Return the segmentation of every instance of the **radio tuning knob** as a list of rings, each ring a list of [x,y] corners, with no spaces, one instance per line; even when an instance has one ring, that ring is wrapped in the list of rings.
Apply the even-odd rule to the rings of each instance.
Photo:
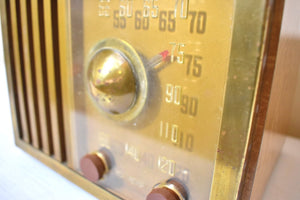
[[[91,50],[89,54],[85,65],[84,80],[89,95],[102,114],[114,120],[118,121],[129,122],[135,119],[143,111],[147,100],[148,92],[148,77],[143,60],[139,53],[128,43],[122,40],[114,38],[106,38],[96,44]]]
[[[80,168],[82,172],[84,177],[93,182],[97,182],[98,181],[102,178],[104,174],[108,173],[111,167],[111,162],[107,152],[105,151],[107,150],[100,150],[100,151],[85,155],[85,156],[81,158],[80,163]]]
[[[148,195],[146,199],[147,200],[188,200],[188,195],[187,190],[185,187],[178,179],[173,178],[166,181],[167,182],[160,183],[154,186],[152,190]]]
[[[96,53],[90,62],[88,68],[88,84],[92,95],[95,100],[101,109],[105,112],[111,114],[120,114],[125,112],[133,106],[135,102],[137,93],[138,93],[136,81],[132,65],[125,56],[116,50],[110,49],[102,49]]]

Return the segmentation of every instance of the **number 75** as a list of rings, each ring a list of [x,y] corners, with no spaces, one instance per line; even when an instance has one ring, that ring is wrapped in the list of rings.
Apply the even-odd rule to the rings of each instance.
[[[172,45],[171,56],[171,62],[173,62],[177,61],[177,63],[182,64],[184,63],[184,51],[182,50],[185,45],[186,44],[180,43],[171,42],[168,44]],[[176,53],[177,51],[177,55]]]

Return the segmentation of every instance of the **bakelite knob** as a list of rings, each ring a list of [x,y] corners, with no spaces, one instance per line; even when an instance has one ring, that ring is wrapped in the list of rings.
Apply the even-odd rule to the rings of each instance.
[[[146,199],[147,200],[188,200],[188,195],[187,191],[185,187],[179,180],[175,179],[170,179],[165,182],[155,185],[153,189],[148,195]]]
[[[97,152],[85,155],[80,161],[80,167],[84,177],[93,182],[97,182],[98,181],[102,178],[104,174],[108,172],[110,167],[109,166],[109,160],[105,152],[100,151],[98,152]]]
[[[154,188],[149,194],[147,197],[147,200],[180,200],[178,196],[177,197],[176,193],[171,190],[167,188]]]

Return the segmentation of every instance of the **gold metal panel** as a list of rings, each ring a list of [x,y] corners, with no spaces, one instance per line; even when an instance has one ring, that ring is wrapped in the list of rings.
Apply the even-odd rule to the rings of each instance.
[[[207,13],[207,28],[205,34],[197,34],[191,30],[193,26],[192,19],[192,14],[187,18],[179,18],[179,13],[176,20],[176,32],[173,28],[171,23],[175,5],[166,1],[157,1],[161,13],[166,13],[169,18],[168,30],[163,30],[161,17],[149,19],[149,27],[144,29],[138,27],[138,15],[143,19],[142,13],[145,0],[134,1],[133,12],[132,16],[119,17],[120,1],[111,1],[109,5],[110,11],[110,16],[99,16],[101,2],[94,0],[92,1],[83,1],[83,30],[74,28],[73,31],[83,32],[83,56],[82,65],[77,66],[77,76],[81,78],[83,84],[87,76],[84,69],[88,66],[88,59],[93,49],[99,42],[109,38],[116,38],[126,41],[141,54],[146,64],[154,56],[166,50],[172,52],[172,44],[182,45],[186,56],[184,62],[178,61],[169,63],[162,69],[155,71],[151,71],[145,66],[148,71],[149,96],[141,114],[133,120],[127,123],[120,123],[110,119],[101,113],[100,109],[92,102],[85,85],[80,88],[75,87],[74,95],[77,119],[85,118],[76,125],[87,128],[77,134],[78,145],[74,151],[78,160],[86,153],[92,152],[103,146],[110,148],[113,152],[116,162],[122,164],[116,165],[111,174],[120,178],[123,184],[118,188],[110,176],[97,184],[109,186],[114,193],[128,199],[141,199],[145,197],[155,183],[173,176],[182,178],[189,189],[192,199],[208,199],[210,194],[218,142],[221,126],[227,76],[230,54],[232,34],[232,26],[234,22],[235,1],[189,1],[190,11],[192,13]],[[197,113],[191,112],[191,108],[185,108],[186,102],[182,102],[182,97],[171,99],[169,92],[176,90],[182,92],[185,100],[190,99],[198,101]],[[197,62],[202,62],[201,75],[197,76],[187,72],[187,63],[194,63],[193,57],[197,57]],[[166,160],[169,164],[170,170],[166,170],[161,164]],[[176,130],[183,135],[177,137]],[[188,144],[193,140],[193,146]],[[82,107],[76,106],[85,103]]]
[[[52,31],[53,33],[52,26],[52,15],[51,11],[52,7],[51,0],[45,0],[44,3],[44,19],[45,31],[46,51],[47,69],[48,87],[49,95],[50,117],[51,119],[52,137],[54,148],[54,158],[59,161],[62,161],[63,159],[62,155],[61,142],[60,132],[58,118],[57,96],[56,85],[57,83],[55,79],[55,71],[53,51],[53,42]]]
[[[219,128],[216,124],[220,125],[223,100],[224,86],[226,83],[227,69],[231,39],[231,28],[234,8],[233,1],[228,2],[218,1],[201,3],[194,1],[190,1],[190,8],[199,8],[201,4],[203,10],[209,11],[210,16],[219,17],[219,21],[210,20],[210,27],[218,27],[218,31],[212,29],[208,29],[206,35],[185,34],[186,28],[186,20],[178,20],[176,26],[178,29],[176,34],[165,32],[157,32],[154,27],[158,27],[158,20],[152,19],[149,31],[139,32],[133,28],[135,22],[130,18],[127,19],[127,28],[123,29],[112,28],[114,22],[113,11],[119,9],[119,2],[111,2],[110,6],[111,12],[111,17],[98,17],[98,0],[91,1],[83,1],[84,5],[84,55],[85,57],[84,64],[87,68],[87,58],[94,46],[98,42],[103,39],[112,37],[119,38],[126,38],[126,40],[148,59],[161,51],[166,49],[171,51],[171,46],[168,41],[186,41],[184,49],[186,54],[202,55],[205,60],[201,78],[181,77],[185,72],[185,67],[175,62],[170,64],[163,70],[156,72],[159,81],[158,91],[147,98],[161,101],[160,110],[156,113],[155,119],[151,119],[152,113],[156,106],[146,113],[151,120],[152,125],[143,124],[140,128],[144,136],[160,141],[164,140],[159,136],[159,126],[161,120],[173,120],[184,125],[184,128],[195,131],[194,140],[198,142],[193,153],[201,154],[210,160],[214,160],[215,154],[215,146],[207,144],[218,140]],[[169,83],[183,85],[183,92],[193,96],[205,94],[209,97],[199,99],[199,106],[201,106],[201,112],[197,117],[189,116],[179,115],[180,105],[163,104],[166,97],[165,93],[165,88]],[[92,117],[99,115],[94,106],[87,96],[86,101],[87,112],[86,115]],[[170,10],[174,7],[168,2],[160,1],[160,5],[163,9]],[[143,1],[140,0],[134,3],[134,8],[143,8]],[[214,48],[210,48],[209,45],[214,46],[218,38],[218,56],[214,52]],[[200,128],[195,121],[208,123]],[[111,124],[105,117],[98,117],[103,119],[104,123]],[[82,79],[85,79],[86,74],[82,74]],[[199,139],[205,135],[205,140]],[[213,110],[216,106],[220,110]],[[215,57],[217,56],[219,60],[216,62]],[[110,126],[123,126],[116,124]],[[163,141],[163,143],[168,143],[171,141]],[[92,125],[88,130],[93,130]],[[221,7],[223,12],[219,13]],[[206,77],[214,77],[209,79]],[[148,80],[150,82],[156,80]],[[219,67],[223,65],[226,67]]]
[[[44,85],[47,84],[44,79],[45,75],[45,67],[42,63],[42,59],[46,59],[42,57],[41,44],[40,40],[42,36],[41,35],[40,31],[42,27],[39,26],[40,21],[39,16],[39,12],[42,12],[42,10],[37,10],[39,9],[38,0],[32,0],[31,3],[32,22],[33,32],[34,57],[36,78],[36,85],[38,98],[39,118],[40,127],[42,142],[42,151],[49,155],[52,153],[51,135],[49,134],[51,133],[50,122],[47,117],[47,108],[45,92],[46,92],[43,88],[48,87]]]
[[[256,95],[259,83],[263,61],[263,55],[265,48],[265,42],[269,13],[268,1],[254,0],[256,1],[246,1],[238,0],[236,3],[236,10],[233,29],[233,37],[227,84],[222,123],[218,148],[218,152],[216,160],[211,195],[210,199],[238,199],[239,195],[243,172],[249,142],[249,138],[253,117],[255,110]]]
[[[22,76],[22,72],[21,68],[24,66],[21,66],[20,55],[19,43],[18,30],[17,14],[16,9],[16,2],[17,1],[13,0],[10,1],[10,5],[11,19],[12,27],[13,47],[14,53],[16,78],[17,82],[17,91],[19,95],[19,100],[18,104],[20,112],[21,125],[21,129],[23,137],[23,140],[28,143],[30,143],[30,131],[28,125],[28,120],[26,114],[25,96],[25,92],[23,86]]]

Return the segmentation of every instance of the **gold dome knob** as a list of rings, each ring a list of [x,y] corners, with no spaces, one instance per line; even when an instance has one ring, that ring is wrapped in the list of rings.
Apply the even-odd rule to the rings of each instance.
[[[94,99],[103,111],[112,114],[120,114],[125,112],[131,108],[134,104],[136,100],[137,90],[137,86],[135,76],[131,64],[122,54],[115,50],[109,49],[100,49],[94,56],[91,60],[88,67],[88,82],[91,94]]]

